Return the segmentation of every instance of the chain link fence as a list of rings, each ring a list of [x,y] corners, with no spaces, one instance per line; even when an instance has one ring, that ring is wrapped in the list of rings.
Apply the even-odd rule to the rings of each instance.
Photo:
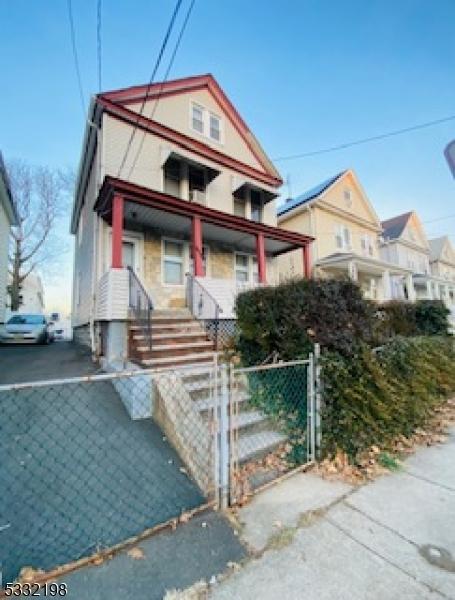
[[[48,570],[108,548],[213,500],[215,491],[214,436],[211,378],[213,370],[205,373],[140,371],[37,383],[0,386],[0,489],[0,559],[4,585],[14,580],[23,566]],[[190,397],[187,384],[207,393],[200,396],[200,410]]]
[[[205,506],[239,502],[255,490],[296,467],[313,460],[317,441],[317,391],[314,386],[317,374],[313,359],[247,368],[218,365],[216,353],[211,363],[174,369],[134,371],[52,381],[0,386],[0,488],[0,558],[4,585],[16,578],[23,566],[50,571],[56,567],[109,549],[170,521],[186,520],[189,512]]]
[[[232,369],[230,377],[231,411],[230,446],[230,495],[232,504],[241,502],[253,492],[299,466],[309,463],[315,458],[315,422],[316,406],[315,373],[313,356],[308,360],[296,361],[256,367]]]

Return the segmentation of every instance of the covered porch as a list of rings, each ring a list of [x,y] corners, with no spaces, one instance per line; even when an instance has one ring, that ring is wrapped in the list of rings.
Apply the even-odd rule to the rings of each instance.
[[[337,253],[318,260],[315,266],[324,274],[332,276],[346,275],[352,280],[358,283],[362,290],[365,297],[378,302],[383,302],[393,299],[407,299],[411,301],[415,301],[415,295],[411,270],[389,263],[372,258],[351,253]]]
[[[233,308],[236,295],[241,290],[259,285],[272,285],[278,281],[274,258],[285,252],[300,249],[305,275],[310,276],[310,251],[311,237],[271,226],[235,215],[210,208],[202,204],[112,178],[106,178],[100,192],[95,209],[108,226],[109,243],[104,246],[105,257],[103,273],[98,283],[97,304],[97,318],[101,320],[128,319],[130,298],[129,281],[133,272],[156,309],[178,309],[188,306],[198,318],[214,318],[217,305],[219,319],[235,319]],[[200,303],[201,289],[206,300],[202,315]],[[200,290],[197,302],[194,296],[195,290]]]

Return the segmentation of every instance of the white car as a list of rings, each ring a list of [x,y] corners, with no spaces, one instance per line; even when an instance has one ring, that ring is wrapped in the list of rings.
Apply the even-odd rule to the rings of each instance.
[[[4,326],[0,328],[0,343],[28,343],[45,344],[53,341],[54,335],[50,328],[49,324],[44,316],[40,314],[14,314],[7,322]]]

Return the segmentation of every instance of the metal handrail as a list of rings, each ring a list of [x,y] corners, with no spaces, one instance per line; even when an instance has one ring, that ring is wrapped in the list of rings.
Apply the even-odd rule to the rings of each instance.
[[[149,350],[153,349],[152,348],[151,314],[154,308],[152,300],[139,278],[132,268],[129,266],[127,267],[129,274],[129,307],[133,312],[136,323],[140,326]]]
[[[219,321],[220,315],[223,311],[220,305],[209,291],[199,282],[192,273],[186,273],[187,281],[187,302],[191,312],[196,319],[205,321],[213,319],[202,318],[201,314],[205,304],[205,299],[209,300],[213,305],[214,337],[215,348],[218,348],[218,343]],[[194,289],[195,283],[200,293],[199,301],[197,306],[198,310],[195,310],[194,299],[195,294]]]

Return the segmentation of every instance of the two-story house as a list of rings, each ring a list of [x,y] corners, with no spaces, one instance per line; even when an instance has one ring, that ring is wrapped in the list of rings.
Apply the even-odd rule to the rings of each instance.
[[[398,276],[393,279],[394,297],[401,298],[415,297],[417,299],[433,298],[432,283],[430,268],[430,246],[423,226],[416,212],[412,211],[394,217],[382,222],[383,233],[380,248],[381,257],[387,261],[412,270],[413,274],[413,284],[414,290],[409,290],[404,280]]]
[[[18,217],[15,204],[14,202],[8,177],[1,152],[0,153],[0,325],[5,322],[7,301],[8,301],[8,257],[11,227],[18,224]]]
[[[381,223],[373,207],[353,170],[349,169],[334,176],[294,199],[289,199],[278,208],[278,224],[284,229],[308,234],[315,238],[311,252],[311,264],[314,275],[321,277],[346,275],[358,282],[366,297],[379,301],[385,301],[394,297],[392,282],[397,277],[405,279],[412,294],[412,270],[406,267],[402,267],[382,258],[379,252],[379,240],[382,233]],[[280,277],[284,279],[302,274],[301,266],[293,252],[278,258]]]
[[[308,273],[308,249],[312,239],[309,234],[287,231],[276,226],[275,198],[283,180],[242,118],[211,75],[203,75],[161,83],[134,87],[98,94],[91,102],[77,181],[71,226],[75,239],[73,302],[72,314],[75,339],[91,346],[93,352],[110,360],[140,355],[142,364],[158,366],[202,360],[213,348],[213,327],[217,336],[221,321],[234,319],[234,301],[239,287],[272,283],[276,278],[274,256],[297,249]],[[204,321],[210,340],[190,320],[192,316]],[[154,325],[151,344],[149,328],[143,329],[150,316]]]

